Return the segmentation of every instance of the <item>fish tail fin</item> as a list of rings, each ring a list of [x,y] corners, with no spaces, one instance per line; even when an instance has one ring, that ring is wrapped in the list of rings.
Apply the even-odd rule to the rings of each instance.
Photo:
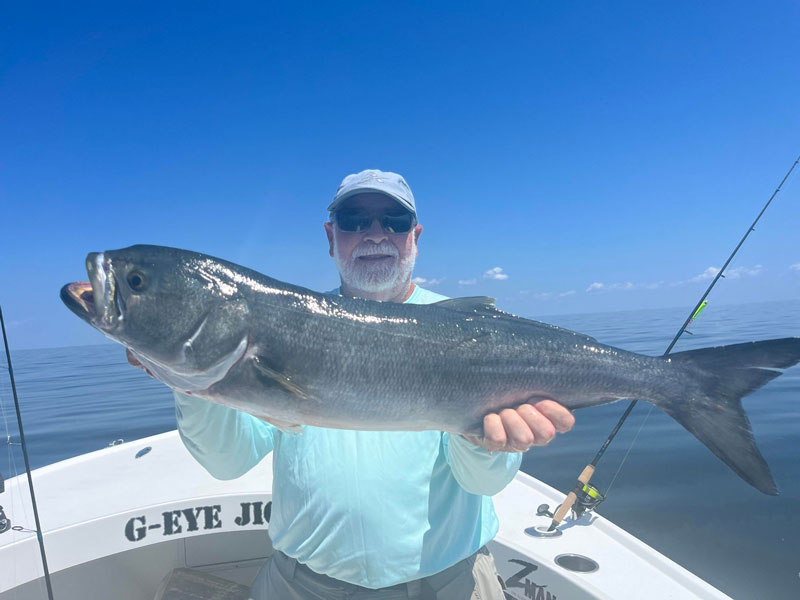
[[[672,362],[685,366],[690,377],[699,384],[699,389],[691,399],[674,402],[659,403],[660,407],[693,434],[718,457],[743,479],[765,494],[777,495],[778,491],[767,464],[756,445],[748,418],[742,408],[741,399],[780,375],[779,369],[787,368],[800,361],[800,338],[785,338],[679,352],[669,356]]]

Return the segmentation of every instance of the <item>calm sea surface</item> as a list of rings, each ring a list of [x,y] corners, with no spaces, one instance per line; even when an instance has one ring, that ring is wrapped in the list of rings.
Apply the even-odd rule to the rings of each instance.
[[[640,403],[602,460],[593,481],[602,491],[611,490],[598,512],[736,599],[800,599],[800,367],[795,367],[744,401],[759,446],[769,465],[782,494],[776,498],[763,495],[742,481],[679,425],[649,404]],[[128,441],[176,428],[170,390],[127,364],[121,345],[107,345],[14,351],[11,339],[13,361],[30,459],[34,468],[105,447],[119,438]],[[680,341],[675,351],[722,344],[800,335],[800,301],[719,307],[710,306]],[[526,453],[522,470],[565,492],[570,489],[580,471],[593,457],[628,402],[578,411],[576,428],[547,447]],[[546,317],[542,320],[592,335],[604,343],[647,354],[662,354],[688,311],[684,309]],[[19,439],[8,377],[0,375],[0,473],[7,478],[25,470],[19,447],[6,445],[6,427],[13,443]]]

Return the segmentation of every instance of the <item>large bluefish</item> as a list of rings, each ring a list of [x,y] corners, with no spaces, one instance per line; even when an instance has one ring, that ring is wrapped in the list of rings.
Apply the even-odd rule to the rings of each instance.
[[[675,418],[744,479],[765,493],[777,493],[772,477],[756,445],[740,400],[800,360],[800,338],[788,338],[674,353],[668,358],[644,356],[605,345],[586,335],[501,312],[486,298],[460,298],[429,305],[386,303],[326,295],[288,284],[226,261],[184,250],[143,245],[88,255],[86,263],[90,281],[64,285],[60,297],[72,311],[112,339],[126,346],[153,375],[174,389],[251,413],[282,426],[297,424],[364,430],[440,430],[480,436],[483,415],[535,399],[550,398],[573,410],[629,397],[651,402]]]

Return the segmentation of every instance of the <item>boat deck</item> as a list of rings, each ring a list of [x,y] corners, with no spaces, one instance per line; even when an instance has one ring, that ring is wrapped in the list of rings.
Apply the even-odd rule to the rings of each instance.
[[[271,510],[272,464],[268,458],[236,481],[215,480],[188,454],[175,431],[97,451],[35,470],[33,476],[51,579],[58,599],[113,598],[117,600],[152,600],[170,571],[182,568],[196,569],[247,586],[272,550],[267,529]],[[490,545],[507,597],[520,600],[641,598],[686,600],[691,598],[724,599],[725,595],[597,514],[562,524],[563,535],[553,538],[536,538],[525,534],[526,527],[549,525],[549,519],[535,516],[536,507],[547,502],[552,508],[563,501],[565,495],[522,473],[494,499],[501,530]],[[44,599],[43,571],[25,474],[7,481],[0,502],[13,528],[0,535],[0,600]],[[567,555],[584,556],[598,565],[592,572],[576,572],[558,565],[555,559]],[[583,567],[587,561],[572,558],[571,563]]]

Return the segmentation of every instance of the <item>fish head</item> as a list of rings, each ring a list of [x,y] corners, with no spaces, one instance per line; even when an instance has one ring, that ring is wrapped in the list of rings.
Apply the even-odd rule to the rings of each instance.
[[[86,265],[89,281],[66,284],[61,291],[61,299],[71,311],[110,338],[124,345],[160,379],[171,385],[175,381],[182,381],[181,389],[196,389],[218,374],[223,365],[235,362],[246,349],[248,336],[247,305],[240,295],[236,272],[228,263],[197,253],[167,247],[139,245],[123,249],[87,254]]]

